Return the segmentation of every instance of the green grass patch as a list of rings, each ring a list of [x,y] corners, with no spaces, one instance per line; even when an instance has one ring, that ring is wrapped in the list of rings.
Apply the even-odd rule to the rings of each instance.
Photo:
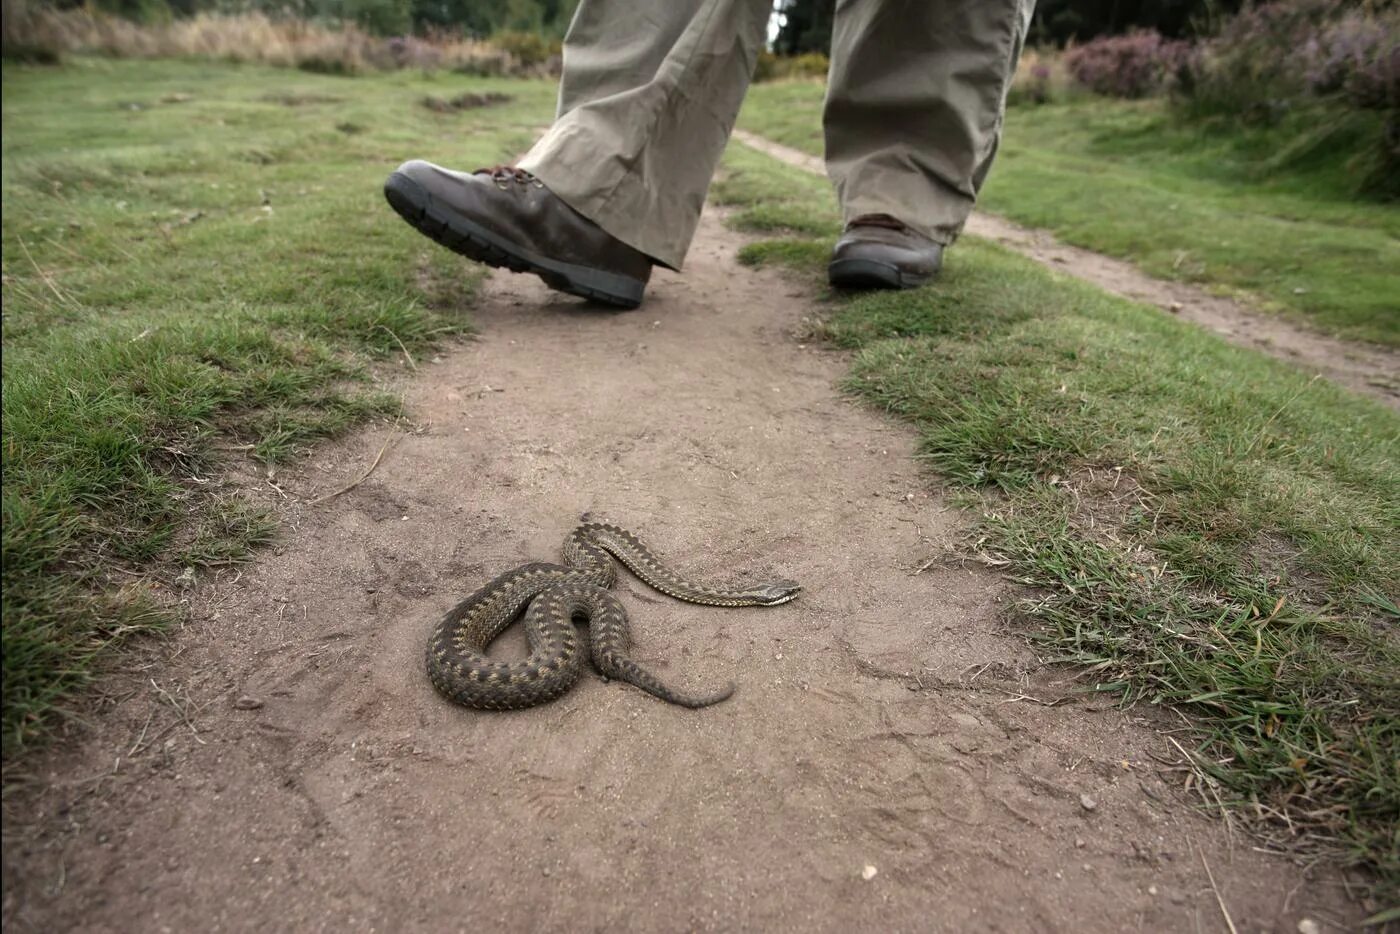
[[[1242,291],[1266,308],[1282,311],[1340,336],[1400,346],[1400,209],[1355,198],[1345,163],[1356,149],[1357,128],[1346,122],[1304,136],[1291,127],[1226,131],[1178,122],[1161,101],[1123,101],[1089,98],[1039,106],[1014,107],[1007,115],[1005,141],[980,201],[985,209],[1031,226],[1052,230],[1066,242],[1130,260],[1155,277],[1197,283],[1223,292]],[[783,82],[754,86],[739,125],[786,145],[820,156],[822,86],[811,82]],[[1300,134],[1311,142],[1300,149]]]
[[[507,160],[522,150],[552,113],[555,91],[550,83],[396,73],[351,79],[226,64],[78,59],[61,68],[3,67],[3,222],[3,565],[4,751],[7,758],[39,736],[116,644],[169,623],[172,614],[148,582],[241,561],[275,534],[274,517],[254,501],[202,492],[229,455],[274,464],[366,420],[397,415],[399,399],[382,388],[384,377],[447,336],[464,333],[478,268],[436,247],[404,225],[382,201],[382,179],[402,160],[418,156],[469,169]],[[435,114],[420,105],[426,95],[450,98],[466,92],[511,95],[489,108]]]
[[[825,335],[856,353],[847,387],[862,398],[908,419],[920,431],[920,456],[981,515],[966,548],[1031,587],[1016,611],[1046,656],[1087,668],[1086,689],[1186,711],[1197,735],[1187,745],[1204,781],[1199,788],[1279,843],[1319,851],[1377,870],[1389,887],[1400,881],[1400,613],[1400,418],[1386,408],[1152,309],[1121,300],[981,239],[968,237],[952,252],[938,284],[914,291],[829,296],[823,306]],[[790,170],[750,150],[731,146],[717,197],[734,205],[737,225],[802,229],[817,211],[826,213],[825,237],[753,244],[741,255],[745,262],[786,264],[818,284],[839,220],[823,181],[800,182]]]

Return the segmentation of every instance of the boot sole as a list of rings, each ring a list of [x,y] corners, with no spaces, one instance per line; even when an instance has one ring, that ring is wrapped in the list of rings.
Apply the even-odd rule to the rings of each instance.
[[[386,181],[384,188],[386,200],[402,218],[421,233],[443,246],[468,258],[494,267],[535,274],[553,289],[620,308],[631,309],[641,305],[646,282],[621,275],[587,267],[555,261],[513,243],[457,213],[443,211],[422,185],[406,175],[395,171]]]
[[[883,289],[910,289],[923,285],[932,279],[933,275],[919,276],[907,274],[894,265],[868,260],[850,259],[830,262],[828,269],[828,277],[831,285],[838,288],[856,290]]]

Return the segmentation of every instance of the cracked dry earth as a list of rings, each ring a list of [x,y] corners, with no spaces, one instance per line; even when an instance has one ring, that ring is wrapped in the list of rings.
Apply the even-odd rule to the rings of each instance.
[[[495,276],[473,315],[480,336],[420,370],[406,390],[416,432],[378,427],[316,452],[280,484],[289,526],[277,551],[192,590],[188,625],[110,683],[93,726],[33,764],[34,780],[6,800],[3,919],[6,931],[683,931],[1220,931],[1224,906],[1239,931],[1294,931],[1303,917],[1338,926],[1358,917],[1335,875],[1303,872],[1196,811],[1167,735],[1180,721],[1075,694],[1074,672],[1041,666],[1000,611],[1010,586],[989,570],[937,560],[964,521],[916,467],[912,432],[840,396],[845,357],[802,340],[805,295],[778,274],[740,269],[732,259],[739,240],[708,214],[684,277],[661,273],[643,310],[615,315],[585,308],[522,277]],[[435,695],[423,671],[424,644],[441,613],[490,576],[529,560],[556,560],[564,536],[585,510],[632,527],[679,568],[714,582],[791,575],[807,587],[794,604],[724,611],[668,601],[624,574],[618,589],[635,622],[635,657],[681,687],[739,683],[734,699],[708,710],[686,711],[590,674],[558,703],[520,712],[485,713],[456,708]],[[309,502],[356,479],[388,441],[382,463],[360,486],[319,506]],[[524,638],[513,630],[496,651],[521,658]]]

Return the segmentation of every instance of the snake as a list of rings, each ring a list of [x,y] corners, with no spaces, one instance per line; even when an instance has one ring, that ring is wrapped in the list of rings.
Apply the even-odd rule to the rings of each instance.
[[[520,709],[553,701],[570,689],[582,675],[583,649],[574,620],[586,619],[593,666],[606,679],[625,682],[667,702],[689,708],[707,707],[731,697],[735,684],[710,693],[694,694],[672,689],[628,656],[630,637],[627,612],[609,589],[618,575],[614,558],[650,587],[673,598],[690,603],[720,607],[773,606],[793,600],[802,588],[793,580],[775,580],[729,591],[691,582],[664,565],[636,535],[616,525],[586,519],[567,536],[563,548],[564,564],[528,563],[496,576],[450,609],[435,627],[427,647],[427,670],[433,686],[448,699],[466,707],[488,710]],[[531,652],[523,662],[494,661],[485,654],[490,644],[521,616]]]

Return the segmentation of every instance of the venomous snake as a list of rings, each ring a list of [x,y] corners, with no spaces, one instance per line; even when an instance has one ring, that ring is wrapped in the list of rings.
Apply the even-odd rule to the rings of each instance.
[[[563,550],[565,564],[530,563],[500,575],[454,606],[439,622],[427,647],[427,670],[433,684],[446,698],[468,707],[497,710],[523,708],[552,701],[572,687],[582,673],[582,651],[573,619],[588,619],[593,665],[604,677],[626,682],[671,703],[694,708],[717,703],[732,695],[734,684],[711,694],[692,695],[673,690],[628,657],[629,633],[625,609],[608,590],[617,576],[613,556],[649,586],[678,600],[712,606],[772,606],[794,599],[801,587],[793,581],[777,580],[730,592],[692,583],[664,566],[635,535],[615,525],[586,521],[567,537]],[[526,609],[524,623],[531,651],[524,662],[496,662],[485,656],[486,647]]]

